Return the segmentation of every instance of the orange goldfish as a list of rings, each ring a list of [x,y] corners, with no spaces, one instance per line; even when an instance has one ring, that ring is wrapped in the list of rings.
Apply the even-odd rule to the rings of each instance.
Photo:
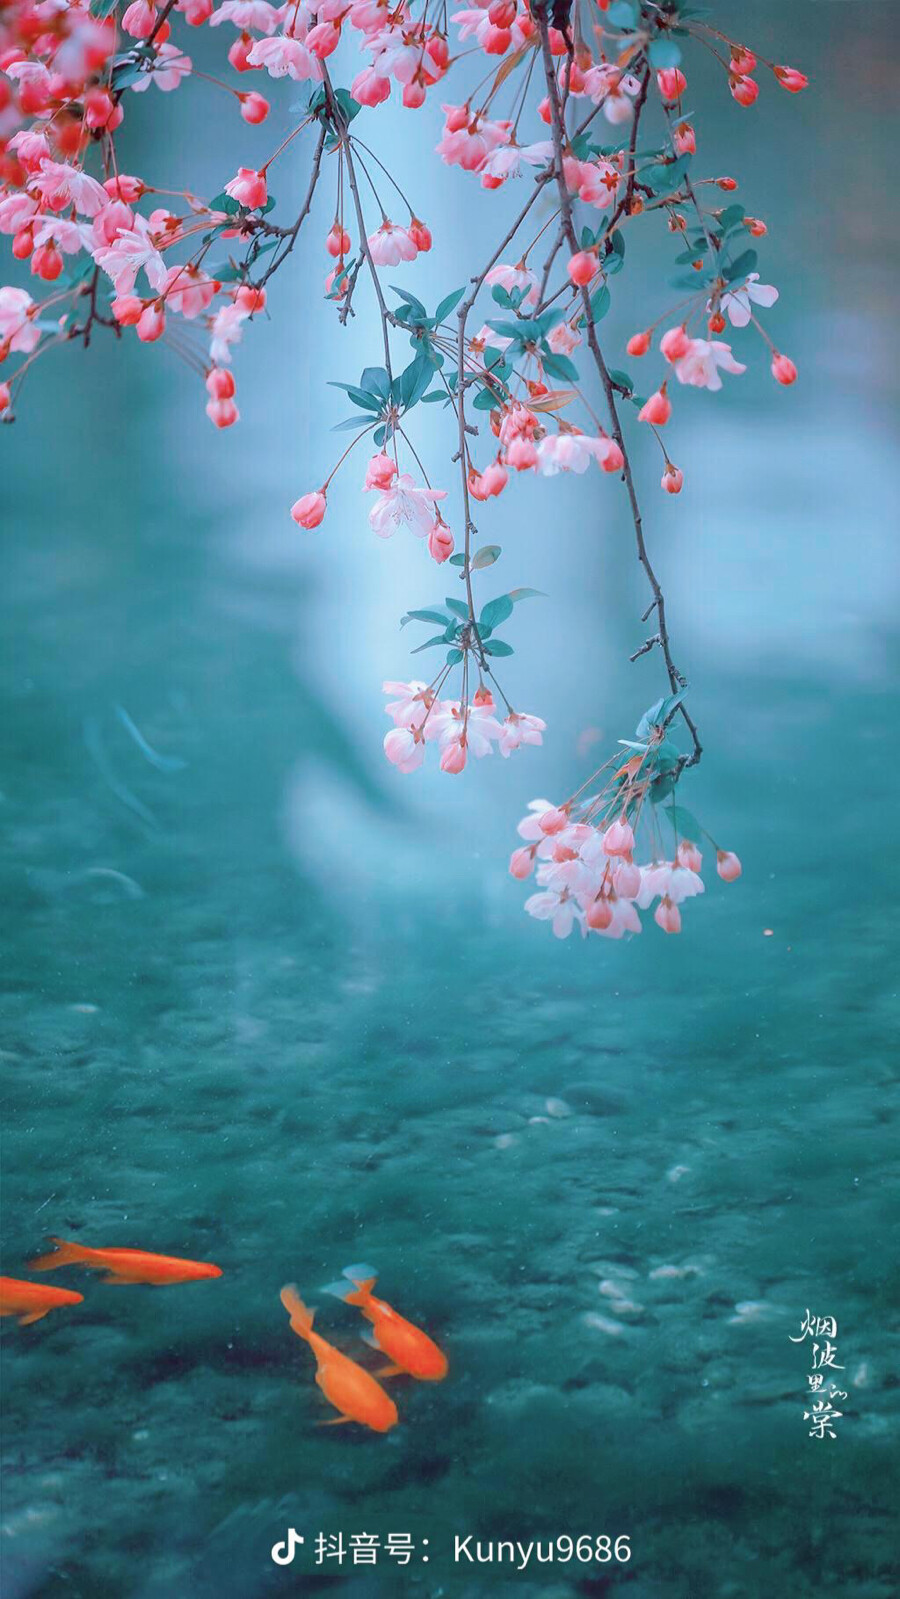
[[[29,1262],[29,1270],[48,1271],[63,1266],[77,1264],[89,1269],[107,1271],[103,1282],[110,1285],[144,1284],[163,1286],[200,1279],[221,1277],[222,1271],[217,1265],[129,1249],[94,1249],[53,1237],[49,1240],[57,1246],[55,1251]]]
[[[421,1330],[398,1314],[390,1305],[374,1296],[372,1292],[377,1276],[369,1266],[349,1266],[342,1275],[354,1285],[352,1289],[343,1284],[331,1285],[328,1290],[349,1304],[356,1305],[373,1325],[373,1345],[389,1357],[392,1364],[379,1372],[380,1377],[404,1372],[420,1380],[439,1381],[446,1376],[448,1369],[447,1358],[437,1344]]]
[[[0,1275],[0,1317],[15,1315],[19,1316],[19,1326],[26,1326],[36,1322],[58,1307],[83,1302],[83,1296],[77,1292],[15,1279]]]
[[[329,1403],[342,1414],[328,1425],[338,1425],[342,1422],[355,1421],[378,1432],[386,1432],[396,1425],[398,1418],[397,1409],[390,1397],[371,1374],[312,1330],[314,1314],[302,1301],[295,1286],[289,1285],[281,1289],[281,1301],[289,1313],[292,1330],[309,1344],[317,1360],[316,1382]]]

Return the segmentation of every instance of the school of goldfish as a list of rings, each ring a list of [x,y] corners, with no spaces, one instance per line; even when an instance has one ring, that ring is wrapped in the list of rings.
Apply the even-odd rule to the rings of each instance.
[[[338,1415],[320,1425],[337,1425],[354,1422],[380,1434],[389,1431],[399,1420],[397,1407],[379,1379],[405,1374],[421,1381],[441,1381],[448,1372],[448,1361],[442,1350],[429,1336],[373,1293],[378,1274],[367,1264],[345,1267],[341,1280],[323,1290],[358,1308],[372,1328],[362,1338],[386,1358],[387,1363],[372,1373],[313,1330],[314,1311],[306,1306],[294,1285],[286,1285],[279,1294],[293,1331],[308,1344],[316,1360],[315,1383]],[[218,1265],[131,1249],[95,1249],[53,1237],[54,1250],[29,1262],[28,1270],[42,1272],[73,1265],[104,1273],[103,1284],[165,1286],[223,1276]],[[18,1316],[20,1326],[31,1325],[58,1308],[83,1303],[82,1293],[0,1275],[0,1317]]]

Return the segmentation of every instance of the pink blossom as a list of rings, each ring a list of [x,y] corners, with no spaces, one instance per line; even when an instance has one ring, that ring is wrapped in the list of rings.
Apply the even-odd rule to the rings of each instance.
[[[501,263],[495,266],[486,274],[485,281],[489,287],[498,286],[510,293],[516,290],[527,290],[522,301],[522,306],[537,305],[538,301],[539,280],[535,273],[521,262],[516,265]],[[489,330],[489,338],[496,338]]]
[[[243,336],[243,325],[251,314],[249,310],[237,302],[228,305],[221,306],[213,318],[210,343],[210,358],[216,366],[231,364],[231,346],[240,342]]]
[[[29,189],[37,191],[50,203],[61,201],[69,202],[84,215],[93,217],[109,199],[103,187],[96,179],[76,168],[56,161],[44,160],[37,175],[29,181]]]
[[[156,63],[151,72],[145,73],[129,86],[133,92],[143,92],[148,88],[151,82],[163,92],[170,92],[178,88],[183,78],[192,72],[192,64],[191,59],[176,46],[166,43],[157,46]]]
[[[251,30],[268,35],[273,33],[278,25],[281,11],[264,0],[225,0],[210,18],[209,27],[216,27],[228,21],[241,31]]]
[[[575,899],[569,896],[568,891],[564,889],[561,893],[548,890],[533,894],[525,903],[524,908],[527,914],[537,919],[550,921],[554,935],[561,940],[568,937],[577,922],[584,935],[584,915]]]
[[[387,680],[383,684],[383,692],[399,696],[385,707],[386,713],[391,716],[396,726],[409,727],[416,725],[421,727],[429,710],[434,702],[432,693],[424,682],[415,681],[407,682]]]
[[[240,166],[236,176],[226,184],[224,192],[237,201],[240,205],[252,210],[264,207],[268,198],[265,172]]]
[[[408,526],[418,537],[426,537],[432,529],[435,517],[433,508],[436,501],[446,498],[446,491],[418,487],[411,475],[403,473],[381,494],[369,513],[369,522],[376,534],[383,538],[390,537],[400,526]]]
[[[406,726],[398,726],[391,730],[384,736],[383,745],[387,759],[403,773],[410,773],[421,765],[424,759],[424,742],[419,734]]]
[[[134,229],[121,230],[110,246],[93,250],[93,259],[112,280],[117,295],[129,295],[133,290],[138,272],[143,269],[152,288],[159,293],[165,281],[166,269],[147,220],[141,216],[136,216]]]
[[[508,758],[512,751],[523,745],[542,745],[542,736],[547,724],[540,718],[529,714],[510,712],[502,725],[498,745],[501,756]]]
[[[157,18],[156,8],[146,0],[133,0],[122,15],[121,24],[123,30],[131,36],[142,40],[147,39],[152,32]]]
[[[248,64],[252,67],[262,67],[274,80],[288,76],[295,81],[321,81],[323,76],[321,64],[300,39],[280,34],[273,37],[259,40],[254,44],[247,57]]]
[[[195,318],[207,309],[215,296],[218,286],[215,280],[211,279],[195,265],[169,267],[160,295],[165,301],[168,308],[180,313],[188,319]]]
[[[717,873],[724,882],[732,882],[741,876],[742,868],[740,860],[734,852],[717,850],[716,859],[716,864]]]
[[[0,355],[10,350],[15,352],[30,353],[40,340],[40,330],[36,322],[28,314],[34,304],[32,298],[25,290],[4,285],[0,290]]]
[[[746,370],[746,366],[734,360],[730,346],[724,342],[692,339],[688,352],[675,363],[675,374],[680,383],[708,389],[714,393],[722,388],[720,370],[733,374],[741,374]]]
[[[385,219],[380,228],[368,237],[367,243],[373,262],[380,266],[394,266],[403,261],[410,261],[416,258],[417,248],[410,235],[408,230]]]
[[[767,308],[774,304],[778,298],[778,290],[772,286],[759,283],[759,273],[752,273],[747,278],[742,287],[723,293],[721,297],[721,307],[734,327],[744,327],[750,322],[752,313],[751,302]]]

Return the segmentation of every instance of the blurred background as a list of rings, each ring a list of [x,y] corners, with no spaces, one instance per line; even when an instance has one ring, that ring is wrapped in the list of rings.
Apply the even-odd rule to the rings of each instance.
[[[620,492],[604,477],[518,482],[479,514],[481,536],[504,547],[479,596],[526,584],[548,594],[516,609],[501,681],[516,705],[548,720],[544,746],[446,778],[435,765],[403,778],[383,760],[383,681],[418,671],[399,615],[455,591],[409,534],[377,541],[368,525],[360,458],[335,480],[324,526],[305,535],[288,518],[291,501],[319,485],[343,445],[341,381],[381,358],[378,323],[363,283],[347,330],[320,297],[333,196],[327,181],[298,247],[236,355],[240,426],[220,434],[206,420],[202,384],[164,346],[101,339],[37,363],[4,449],[3,721],[4,1051],[3,1270],[16,1277],[47,1233],[219,1261],[223,1281],[119,1295],[73,1272],[53,1280],[85,1291],[85,1305],[24,1330],[4,1323],[6,1485],[2,1533],[6,1596],[268,1596],[292,1582],[268,1557],[284,1531],[410,1532],[420,1545],[410,1568],[304,1567],[304,1581],[363,1594],[495,1592],[505,1572],[453,1569],[451,1539],[630,1533],[634,1558],[624,1569],[556,1567],[508,1578],[519,1594],[566,1596],[626,1585],[633,1599],[821,1593],[880,1599],[896,1592],[896,1200],[896,795],[890,734],[896,723],[896,57],[892,4],[718,5],[713,23],[813,80],[794,97],[765,77],[755,109],[737,108],[713,59],[694,48],[686,62],[702,172],[739,178],[738,200],[768,223],[759,271],[781,294],[765,325],[801,371],[792,390],[776,386],[752,329],[732,340],[749,370],[718,395],[679,390],[666,444],[686,477],[678,499],[661,494],[657,448],[631,430],[648,536],[706,752],[682,797],[745,871],[687,907],[683,937],[559,943],[528,917],[505,864],[528,800],[569,794],[665,688],[655,654],[629,665],[646,599]],[[404,1424],[385,1439],[325,1429],[308,1351],[289,1333],[277,1290],[294,1279],[307,1297],[354,1259],[374,1260],[386,1299],[437,1334],[452,1360],[446,1384],[396,1392]],[[418,114],[385,107],[357,122],[435,232],[434,252],[387,275],[431,305],[483,264],[522,190],[492,194],[430,154],[442,124],[438,97]],[[127,98],[127,167],[163,187],[215,194],[240,165],[265,160],[294,122],[297,86],[273,85],[268,123],[248,129],[199,78],[174,95]],[[807,1347],[789,1343],[807,1309],[836,1316],[849,1396],[836,1442],[806,1436]],[[667,305],[667,237],[648,223],[614,289],[604,340],[612,353]],[[416,413],[416,446],[461,513],[444,475],[448,416],[428,406]],[[269,179],[285,216],[304,189],[309,149],[297,139]],[[354,1314],[325,1299],[320,1324],[346,1350],[360,1349]],[[215,72],[224,44],[190,34],[195,62]]]

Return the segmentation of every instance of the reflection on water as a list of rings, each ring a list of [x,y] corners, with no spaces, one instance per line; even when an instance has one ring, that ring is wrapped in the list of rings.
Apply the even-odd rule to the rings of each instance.
[[[4,1269],[15,1276],[48,1232],[220,1261],[222,1282],[118,1292],[66,1273],[86,1304],[23,1331],[5,1322],[5,1593],[18,1599],[268,1595],[290,1582],[267,1553],[286,1528],[427,1536],[433,1556],[402,1579],[421,1594],[495,1592],[506,1573],[452,1568],[452,1534],[523,1539],[584,1532],[632,1535],[633,1561],[613,1574],[559,1567],[507,1578],[518,1594],[562,1597],[626,1585],[635,1599],[820,1593],[884,1599],[898,1587],[891,1540],[897,1394],[887,1223],[895,1140],[891,789],[884,734],[896,721],[888,583],[886,445],[859,398],[879,382],[881,351],[828,398],[797,387],[797,433],[779,420],[713,407],[681,506],[663,505],[659,530],[709,753],[687,800],[745,861],[743,882],[691,906],[683,938],[558,945],[521,915],[521,890],[504,873],[516,818],[534,792],[559,793],[586,775],[576,738],[591,723],[623,737],[657,689],[652,666],[624,669],[638,590],[610,484],[571,485],[572,527],[545,526],[522,495],[500,509],[511,582],[532,582],[552,596],[516,622],[522,704],[556,712],[545,750],[485,764],[455,785],[433,772],[404,783],[380,761],[381,681],[407,667],[394,617],[432,580],[418,547],[373,547],[350,489],[327,533],[302,545],[282,515],[327,445],[328,416],[296,445],[310,362],[295,328],[271,404],[217,454],[193,388],[179,379],[164,410],[161,369],[144,349],[74,360],[22,425],[4,616],[8,759],[4,775]],[[323,1413],[307,1352],[287,1330],[277,1290],[293,1280],[308,1294],[359,1258],[377,1263],[385,1296],[441,1336],[453,1369],[440,1387],[396,1385],[404,1423],[385,1439],[314,1426]],[[807,1306],[837,1315],[851,1393],[837,1442],[814,1443],[802,1419],[806,1362],[790,1341]],[[395,1571],[329,1567],[330,1586],[357,1596],[395,1592]],[[822,470],[820,435],[851,436],[854,476]],[[320,1299],[322,1328],[355,1350],[357,1327],[338,1303]],[[246,393],[260,380],[274,328],[247,350]],[[812,360],[810,325],[797,320],[785,345]],[[99,426],[109,391],[122,412],[114,434]],[[748,438],[764,446],[765,471],[746,469]]]

